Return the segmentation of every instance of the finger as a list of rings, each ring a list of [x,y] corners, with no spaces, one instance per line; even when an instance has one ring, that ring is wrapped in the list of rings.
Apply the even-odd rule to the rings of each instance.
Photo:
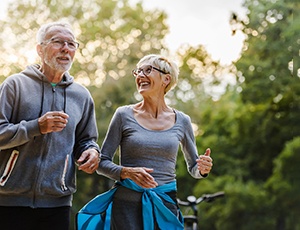
[[[94,171],[95,166],[96,165],[90,162],[86,162],[85,160],[85,162],[80,164],[78,168],[78,169],[86,172],[91,173]]]
[[[62,117],[58,116],[53,116],[52,119],[54,124],[59,124],[66,125],[68,122],[68,120]]]
[[[80,165],[84,165],[88,160],[89,159],[85,157],[87,156],[81,156],[77,161],[78,164]]]
[[[91,174],[95,172],[97,170],[95,169],[79,169],[85,172],[86,173]]]
[[[55,128],[61,128],[62,129],[66,127],[67,125],[67,121],[53,121],[52,123],[52,127]]]
[[[68,119],[69,117],[69,115],[63,112],[59,112],[59,115],[65,119]]]
[[[205,154],[205,156],[210,156],[211,152],[210,148],[207,148]]]
[[[156,187],[158,185],[156,181],[155,182],[154,178],[149,179],[151,180],[145,180],[144,183],[150,187]]]
[[[143,167],[144,170],[148,173],[150,173],[154,171],[152,170],[154,169],[150,168]]]
[[[151,179],[151,181],[147,180],[141,180],[140,183],[142,187],[147,188],[153,188],[157,186],[158,185],[156,181],[152,181]]]
[[[70,116],[62,111],[52,111],[51,115],[54,117],[60,117],[64,119],[68,119],[69,117]]]
[[[93,164],[89,167],[89,171],[92,173],[95,172],[98,167],[98,164]]]
[[[145,180],[154,185],[157,186],[157,183],[154,178],[150,173],[154,171],[153,169],[148,168],[144,168],[144,169],[146,172],[147,173],[143,175],[145,178]]]
[[[89,159],[89,152],[90,151],[87,150],[83,151],[81,155],[77,161],[77,162],[82,164],[88,161]]]

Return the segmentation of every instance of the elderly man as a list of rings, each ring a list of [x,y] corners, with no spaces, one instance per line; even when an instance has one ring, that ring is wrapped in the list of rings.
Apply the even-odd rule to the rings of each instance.
[[[1,218],[0,229],[5,230],[33,229],[44,230],[69,230],[70,209],[72,202],[72,196],[76,189],[76,163],[79,169],[91,174],[97,169],[100,159],[100,150],[96,142],[98,137],[93,100],[87,89],[75,82],[68,72],[72,65],[75,53],[79,45],[69,24],[60,22],[55,22],[41,26],[37,34],[37,52],[41,59],[41,64],[30,65],[23,71],[8,77],[0,86],[0,214]]]

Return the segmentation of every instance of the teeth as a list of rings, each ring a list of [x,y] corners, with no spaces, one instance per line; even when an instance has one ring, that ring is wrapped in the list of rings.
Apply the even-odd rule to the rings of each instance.
[[[143,82],[139,84],[142,86],[147,85],[149,84],[147,82]]]

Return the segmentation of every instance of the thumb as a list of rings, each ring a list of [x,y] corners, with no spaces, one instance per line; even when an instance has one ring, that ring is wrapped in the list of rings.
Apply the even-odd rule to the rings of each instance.
[[[77,161],[77,162],[81,162],[85,161],[87,156],[87,152],[85,150],[81,155]]]
[[[210,156],[211,152],[210,148],[207,148],[205,154],[205,156]]]

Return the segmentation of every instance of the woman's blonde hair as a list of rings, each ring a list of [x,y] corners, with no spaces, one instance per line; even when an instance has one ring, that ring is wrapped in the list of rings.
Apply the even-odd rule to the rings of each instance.
[[[144,63],[146,62],[149,63],[155,67],[156,67],[170,75],[170,83],[166,86],[164,94],[165,93],[166,94],[169,90],[173,89],[176,85],[178,80],[179,70],[179,69],[176,63],[172,61],[161,55],[153,54],[149,54],[140,59],[141,60],[137,63],[137,67],[139,67]]]

